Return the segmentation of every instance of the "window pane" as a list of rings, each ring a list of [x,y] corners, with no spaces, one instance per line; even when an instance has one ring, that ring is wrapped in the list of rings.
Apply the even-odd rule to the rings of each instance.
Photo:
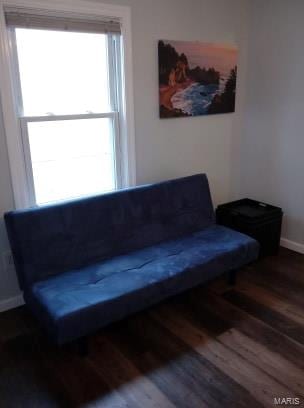
[[[99,193],[115,189],[115,177],[112,126],[112,120],[104,118],[89,119],[58,121],[36,122],[28,123],[29,142],[36,198],[36,203],[39,204]]]
[[[35,116],[53,114],[72,114],[92,112],[103,112],[111,110],[110,105],[107,54],[107,36],[103,34],[65,32],[57,31],[29,29],[16,29],[17,48],[21,83],[24,112],[24,116]]]

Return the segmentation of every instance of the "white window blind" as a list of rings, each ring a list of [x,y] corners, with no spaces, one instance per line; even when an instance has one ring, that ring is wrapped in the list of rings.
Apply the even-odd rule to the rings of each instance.
[[[32,13],[28,11],[24,12],[16,10],[7,10],[5,14],[6,22],[7,26],[18,28],[23,28],[42,29],[68,31],[94,33],[120,34],[121,30],[119,21],[114,19],[108,19],[96,20],[96,18],[87,18],[89,17],[82,18],[78,16],[73,17],[69,13],[68,17],[62,15],[58,16],[50,15],[41,13],[40,15],[36,10]]]

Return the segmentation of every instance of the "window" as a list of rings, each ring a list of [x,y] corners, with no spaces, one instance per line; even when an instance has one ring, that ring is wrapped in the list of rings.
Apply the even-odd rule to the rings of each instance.
[[[13,74],[14,104],[21,131],[22,146],[28,194],[28,205],[38,205],[111,191],[126,185],[124,170],[127,161],[123,158],[122,123],[123,92],[120,26],[118,22],[108,20],[107,22],[90,19],[65,18],[7,12],[6,20],[9,33]]]

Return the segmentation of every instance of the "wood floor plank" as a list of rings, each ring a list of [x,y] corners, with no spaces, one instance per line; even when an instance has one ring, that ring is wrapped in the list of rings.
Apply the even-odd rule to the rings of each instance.
[[[276,268],[280,268],[280,271],[284,272],[296,280],[299,278],[304,285],[304,278],[303,274],[304,270],[304,265],[303,258],[304,260],[304,255],[290,250],[285,248],[280,248],[279,256],[272,257],[268,263],[272,263]],[[282,266],[282,268],[279,267]]]
[[[55,408],[60,407],[64,408],[68,406],[67,402],[62,391],[52,379],[52,374],[44,367],[39,350],[39,345],[36,338],[27,334],[19,335],[15,338],[10,338],[6,343],[0,343],[0,408],[34,408],[38,407]]]
[[[75,407],[81,406],[92,407],[97,406],[100,408],[109,408],[114,406],[118,408],[133,408],[122,399],[117,391],[108,386],[108,384],[96,375],[94,370],[87,359],[79,357],[73,349],[68,352],[54,347],[51,349],[45,350],[43,358],[46,369],[50,371],[57,381],[58,387],[63,391],[68,407]]]
[[[303,296],[304,286],[297,281],[293,280],[292,275],[290,276],[284,275],[282,274],[279,276],[276,269],[272,267],[263,267],[256,265],[249,267],[244,271],[244,275],[249,282],[253,282],[260,286],[265,288],[280,296],[289,300],[293,304],[303,309],[304,307],[304,298]]]
[[[0,313],[0,341],[5,342],[15,338],[21,335],[29,334],[36,329],[37,325],[36,323],[25,307],[20,307],[4,312]]]
[[[196,354],[193,349],[174,335],[163,326],[154,320],[146,318],[143,323],[143,327],[145,335],[145,341],[149,342],[151,348],[155,354],[162,356],[163,359],[170,359],[170,367],[174,367],[179,376],[182,375],[186,384],[192,384],[192,388],[201,394],[203,388],[205,393],[201,396],[207,401],[209,407],[220,407],[225,402],[236,407],[248,407],[248,404],[254,401],[250,396],[248,392],[241,387],[231,378],[224,373],[204,357]],[[137,336],[137,330],[133,333]]]
[[[294,298],[286,295],[285,291],[273,291],[273,284],[271,288],[263,276],[263,278],[258,277],[251,272],[253,271],[247,272],[245,267],[243,272],[238,275],[237,290],[256,300],[260,303],[285,315],[289,319],[296,321],[301,325],[304,325],[304,308],[298,306],[298,302],[294,302]],[[231,290],[231,287],[224,279],[220,278],[209,284],[208,287],[208,291],[220,296],[226,292]],[[262,279],[262,285],[260,282]],[[303,291],[304,293],[304,286]]]
[[[286,386],[289,390],[293,391],[296,395],[304,396],[304,371],[300,369],[277,353],[274,353],[258,342],[253,340],[236,329],[232,329],[218,337],[218,341],[222,343],[243,357],[249,362],[272,377],[278,382]]]
[[[164,308],[153,313],[154,317],[176,335],[177,335],[188,345],[243,387],[249,392],[252,398],[247,398],[247,406],[258,407],[258,400],[261,405],[269,407],[273,406],[274,397],[294,396],[295,394],[288,389],[285,385],[279,383],[273,378],[247,360],[245,358],[214,338],[210,337],[206,331],[191,324],[187,318],[169,308]]]
[[[133,361],[137,368],[159,388],[176,407],[185,408],[209,408],[209,404],[201,396],[205,389],[201,389],[198,394],[191,383],[195,380],[185,380],[185,376],[183,372],[178,372],[168,358],[163,358],[156,353],[149,349],[139,352],[136,345],[136,341],[131,333],[125,328],[121,327],[107,335],[110,341],[118,347],[125,355],[129,359]]]
[[[223,294],[223,298],[247,313],[266,323],[277,330],[296,341],[304,345],[304,327],[291,320],[287,318],[283,315],[259,303],[247,296],[247,295],[236,290],[232,290]]]
[[[255,284],[244,279],[240,279],[237,286],[237,291],[247,296],[266,307],[277,312],[281,314],[286,318],[304,327],[304,309],[298,307],[291,303],[286,299],[279,295],[274,293],[269,290]]]
[[[271,273],[275,273],[278,278],[285,277],[291,279],[292,282],[303,287],[304,285],[304,268],[303,255],[292,251],[281,248],[280,251],[279,256],[273,256],[264,258],[254,265],[252,265],[253,267],[257,266],[258,273],[263,274]]]
[[[90,364],[94,369],[102,378],[111,389],[116,389],[119,394],[126,402],[128,406],[140,408],[144,406],[147,408],[157,408],[159,407],[170,408],[174,407],[173,403],[160,391],[156,385],[138,370],[131,360],[127,359],[121,351],[116,347],[104,336],[96,336],[91,345],[92,357],[87,357]]]
[[[193,292],[186,304],[189,309],[189,313],[201,321],[201,317],[209,314],[212,316],[213,326],[218,322],[218,326],[223,328],[221,332],[212,330],[212,325],[209,325],[205,318],[202,325],[215,335],[219,335],[225,332],[229,329],[235,328],[254,340],[262,344],[269,349],[279,354],[300,368],[304,370],[304,347],[262,321],[259,320],[224,299],[209,292],[205,289],[200,289]]]

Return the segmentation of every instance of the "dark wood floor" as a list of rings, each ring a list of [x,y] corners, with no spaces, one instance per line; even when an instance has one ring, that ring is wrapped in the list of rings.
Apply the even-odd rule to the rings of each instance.
[[[274,407],[274,398],[300,397],[300,406],[304,406],[304,256],[282,249],[278,257],[270,257],[246,268],[241,273],[237,285],[231,288],[221,279],[207,286],[197,288],[99,332],[91,338],[91,351],[89,357],[83,359],[70,349],[59,349],[49,344],[35,322],[23,307],[0,315],[0,408],[17,407],[113,407],[117,408],[184,407],[228,408],[233,407]]]

